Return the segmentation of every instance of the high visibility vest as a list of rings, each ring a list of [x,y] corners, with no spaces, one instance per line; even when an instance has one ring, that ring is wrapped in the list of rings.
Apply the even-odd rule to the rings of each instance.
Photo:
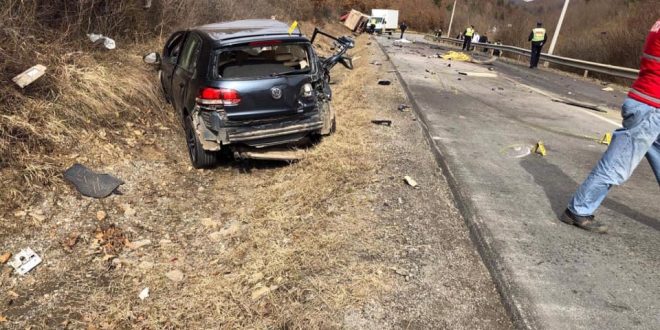
[[[465,34],[466,37],[472,37],[475,31],[475,30],[471,28],[467,28]]]
[[[533,35],[532,42],[540,42],[544,41],[546,32],[547,31],[543,28],[534,28],[533,31]]]

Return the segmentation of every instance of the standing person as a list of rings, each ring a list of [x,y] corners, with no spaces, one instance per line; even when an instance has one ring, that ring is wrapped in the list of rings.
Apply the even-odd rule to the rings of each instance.
[[[405,22],[406,21],[402,21],[402,23],[400,25],[401,32],[401,36],[400,39],[403,39],[404,34],[406,30],[408,27]]]
[[[646,40],[642,56],[639,74],[622,106],[623,128],[614,131],[610,145],[584,182],[580,185],[569,203],[565,212],[561,217],[561,221],[591,231],[603,233],[607,232],[607,227],[595,219],[594,214],[613,185],[620,185],[629,178],[644,156],[648,159],[660,186],[660,18],[651,29]]]
[[[462,50],[470,50],[472,38],[475,32],[474,25],[470,26],[472,27],[467,27],[463,34],[464,38],[464,40]]]
[[[531,49],[530,68],[537,68],[540,57],[541,51],[543,46],[547,40],[547,34],[545,28],[542,27],[542,22],[538,22],[537,27],[533,29],[529,36],[528,41],[531,41]]]

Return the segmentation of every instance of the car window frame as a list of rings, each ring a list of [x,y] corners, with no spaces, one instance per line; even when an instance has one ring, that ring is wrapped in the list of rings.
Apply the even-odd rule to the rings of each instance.
[[[169,38],[165,44],[163,52],[163,57],[168,58],[171,64],[175,64],[177,63],[180,52],[176,56],[172,56],[172,51],[176,48],[176,44],[181,45],[185,42],[185,37],[186,31],[180,31],[175,33]]]
[[[203,40],[200,36],[195,33],[190,32],[186,37],[184,42],[182,46],[181,55],[185,53],[189,40],[192,42],[194,38],[197,42],[197,43],[192,51],[191,55],[191,60],[185,68],[182,63],[183,59],[183,56],[179,56],[177,63],[177,67],[179,67],[187,72],[192,73],[194,72],[198,61]]]

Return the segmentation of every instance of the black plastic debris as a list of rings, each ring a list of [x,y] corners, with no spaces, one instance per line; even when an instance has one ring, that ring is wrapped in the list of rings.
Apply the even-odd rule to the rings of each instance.
[[[67,181],[71,182],[82,195],[95,198],[104,198],[115,192],[118,187],[124,183],[123,181],[109,174],[100,174],[95,172],[80,164],[76,163],[64,172],[64,177]]]
[[[378,83],[380,85],[390,85],[391,83],[391,81],[389,80],[379,80]]]
[[[372,120],[371,122],[375,124],[380,125],[391,126],[392,122],[391,120]]]
[[[398,106],[398,110],[401,111],[405,111],[405,109],[411,108],[407,105],[405,104],[401,104]]]

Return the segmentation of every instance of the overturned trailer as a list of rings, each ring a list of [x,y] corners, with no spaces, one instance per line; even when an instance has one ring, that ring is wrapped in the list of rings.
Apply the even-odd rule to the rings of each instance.
[[[356,10],[351,10],[344,22],[344,26],[355,32],[362,32],[366,26],[370,17]]]

